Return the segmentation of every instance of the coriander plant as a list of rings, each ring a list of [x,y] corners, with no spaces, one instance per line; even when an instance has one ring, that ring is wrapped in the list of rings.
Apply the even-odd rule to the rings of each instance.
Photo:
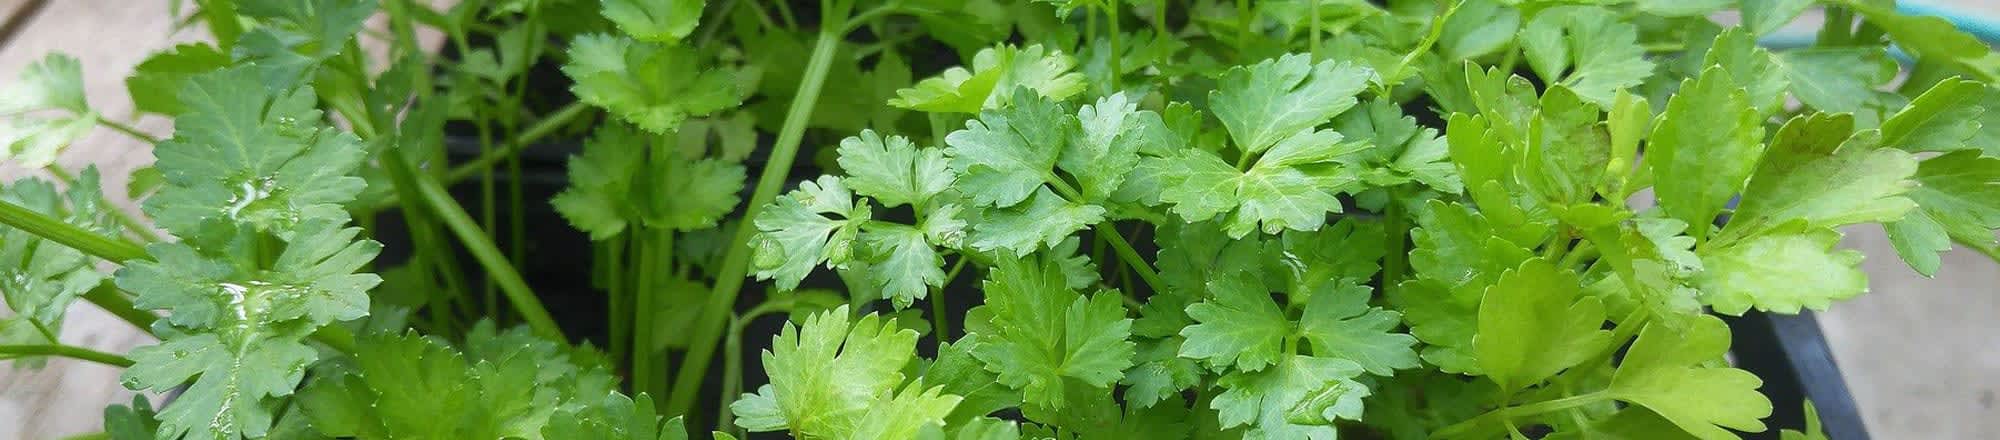
[[[55,179],[26,178],[0,188],[1,360],[40,369],[52,355],[122,367],[124,387],[167,396],[106,408],[104,439],[672,439],[777,435],[814,439],[944,439],[1727,438],[1779,430],[1784,439],[1825,438],[1818,425],[1767,427],[1773,407],[1758,376],[1729,365],[1730,328],[1714,314],[1800,313],[1866,292],[1860,252],[1838,247],[1843,229],[1878,224],[1913,271],[1935,275],[1943,251],[1959,246],[2000,260],[2000,128],[1995,57],[1986,44],[1940,18],[1900,14],[1891,1],[1151,0],[468,0],[441,7],[413,0],[173,0],[174,20],[215,37],[153,54],[126,79],[136,109],[174,119],[172,136],[157,138],[90,107],[75,59],[49,54],[0,92],[4,159]],[[153,144],[154,164],[134,172],[122,198],[106,197],[97,169],[67,170],[52,160],[71,142],[102,127]],[[109,311],[161,340],[121,355],[65,344],[57,330],[78,299]],[[533,153],[570,154],[559,191],[541,201]],[[534,219],[551,210],[589,242],[571,256]],[[550,285],[535,274],[586,260],[585,286]],[[1827,18],[1810,38],[1786,27],[1809,8]],[[115,199],[139,200],[143,218],[118,208]]]

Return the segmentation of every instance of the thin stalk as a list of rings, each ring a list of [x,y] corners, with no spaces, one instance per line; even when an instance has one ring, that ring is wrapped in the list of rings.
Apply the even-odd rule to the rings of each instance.
[[[481,170],[479,181],[481,203],[480,210],[480,219],[482,228],[487,231],[497,230],[496,193],[495,177],[491,167]],[[481,155],[488,154],[493,148],[491,129],[488,119],[482,115],[475,118],[475,125],[480,144]],[[497,285],[489,277],[488,282],[484,283],[482,295],[484,312],[489,315],[494,315],[498,309]]]
[[[629,295],[624,286],[626,274],[624,259],[627,250],[625,244],[627,240],[625,233],[604,242],[606,258],[609,272],[606,280],[609,320],[611,325],[610,340],[611,347],[610,352],[615,361],[622,361],[628,352],[630,338],[631,314],[629,303]]]
[[[787,179],[808,121],[816,104],[842,37],[836,30],[846,26],[825,26],[819,34],[796,95],[791,104],[768,161],[760,175],[758,184],[746,205],[744,219],[754,219],[777,194]],[[705,375],[727,318],[725,313],[704,313],[697,323],[684,363],[675,382],[682,385],[674,390],[669,400],[667,414],[683,414],[694,404],[701,377]],[[704,310],[714,311],[731,310],[744,283],[749,261],[749,240],[756,228],[742,227],[737,230],[716,277],[717,281]],[[827,23],[843,23],[845,18],[829,15]]]
[[[110,119],[99,118],[98,124],[105,127],[124,134],[135,139],[150,145],[159,143],[160,139],[152,135],[138,129],[130,125]]]
[[[0,360],[6,360],[32,356],[54,356],[65,357],[93,362],[123,368],[133,366],[133,361],[121,355],[103,352],[75,346],[55,344],[45,345],[0,345]]]
[[[655,304],[657,287],[655,281],[660,270],[658,262],[661,236],[666,240],[671,240],[671,233],[661,233],[645,228],[635,228],[634,252],[636,252],[636,286],[633,312],[631,368],[632,389],[634,393],[650,392],[654,389],[655,378],[665,373],[656,370],[653,365],[654,355]]]
[[[393,152],[384,156],[382,161],[393,178],[401,183],[411,184],[427,206],[461,242],[500,287],[501,291],[527,324],[537,333],[555,340],[567,340],[516,269],[509,265],[497,247],[444,188],[432,176],[418,174],[401,154]]]
[[[531,146],[536,142],[552,134],[557,130],[587,113],[590,107],[580,101],[570,103],[530,125],[501,148],[480,156],[450,169],[441,179],[444,184],[454,184],[464,180]],[[401,202],[400,196],[391,195],[375,202],[370,208],[377,210],[392,207]]]
[[[1385,208],[1385,241],[1387,245],[1382,281],[1382,290],[1387,293],[1397,290],[1408,269],[1408,257],[1405,246],[1409,227],[1402,205],[1395,201],[1392,194],[1392,199]]]
[[[726,427],[735,435],[742,435],[733,425],[733,412],[727,408],[737,398],[741,388],[742,341],[745,328],[750,316],[731,317],[730,331],[724,344],[724,366],[720,397],[717,423],[717,427]]]
[[[138,328],[143,331],[149,331],[152,323],[159,317],[150,312],[139,309],[126,297],[112,281],[107,280],[83,294],[83,298]]]
[[[1507,422],[1514,418],[1534,415],[1580,407],[1606,400],[1612,398],[1606,393],[1601,391],[1511,407],[1502,407],[1465,421],[1445,428],[1435,433],[1432,437],[1451,437],[1462,434],[1473,428],[1499,419]]]
[[[147,243],[165,241],[164,237],[159,234],[152,226],[141,221],[114,203],[106,196],[100,193],[98,202],[109,211],[112,217],[121,227],[135,235],[139,239]],[[45,168],[55,178],[66,185],[74,185],[76,181],[75,175],[59,165],[53,163]]]
[[[1314,59],[1318,59],[1321,33],[1320,4],[1320,0],[1309,0],[1309,53]]]
[[[1130,267],[1135,271],[1143,282],[1155,292],[1165,292],[1164,283],[1154,269],[1140,256],[1136,250],[1118,231],[1104,223],[1098,223],[1094,228],[1097,235],[1109,243],[1117,255]]]
[[[932,320],[937,341],[940,345],[951,339],[951,322],[946,316],[946,308],[942,296],[942,289],[937,289],[931,293],[929,300],[931,306]],[[947,272],[947,279],[954,278],[959,271],[963,269],[968,259],[961,256]]]
[[[119,238],[106,237],[10,202],[0,200],[0,224],[13,227],[97,257],[116,262],[148,257],[145,250],[138,245]]]
[[[1122,36],[1120,32],[1120,21],[1117,9],[1118,1],[1103,2],[1110,33],[1109,40],[1109,56],[1111,91],[1119,90],[1119,81],[1123,73],[1122,66],[1122,52],[1120,51]]]

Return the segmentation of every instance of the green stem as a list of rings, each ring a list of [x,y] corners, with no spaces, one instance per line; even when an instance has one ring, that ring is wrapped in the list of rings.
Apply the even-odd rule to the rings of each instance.
[[[609,273],[606,279],[609,319],[611,326],[611,346],[610,353],[615,362],[624,360],[624,356],[628,355],[632,315],[628,292],[624,285],[626,274],[624,258],[627,251],[625,234],[604,241],[603,246],[607,247],[606,257]]]
[[[1409,228],[1403,206],[1396,200],[1392,189],[1392,198],[1385,208],[1385,240],[1387,247],[1383,268],[1382,289],[1385,293],[1397,290],[1408,269],[1408,257],[1406,249],[1406,241]]]
[[[516,269],[510,265],[495,245],[436,179],[416,173],[398,150],[384,155],[381,161],[395,180],[412,184],[431,214],[436,215],[454,235],[458,237],[467,250],[483,267],[500,287],[503,294],[532,329],[542,336],[561,341],[567,340]]]
[[[98,200],[120,226],[147,243],[166,241],[152,226],[139,220],[113,202],[100,192]],[[45,169],[58,180],[67,185],[74,185],[76,181],[75,175],[59,165],[52,163]]]
[[[99,118],[98,124],[119,132],[150,145],[159,143],[161,139],[137,129],[132,126],[114,120]]]
[[[1122,52],[1120,51],[1122,36],[1120,32],[1120,21],[1117,10],[1118,1],[1109,1],[1103,3],[1110,34],[1109,41],[1110,86],[1112,91],[1119,90],[1120,79],[1123,73],[1122,66]]]
[[[682,414],[691,408],[699,387],[700,379],[705,376],[728,314],[719,312],[731,309],[745,280],[749,261],[749,240],[757,228],[739,227],[727,250],[713,290],[704,309],[711,312],[702,315],[695,328],[686,357],[676,381],[681,386],[673,390],[668,403],[668,414]],[[842,35],[834,30],[846,26],[825,26],[819,34],[796,95],[791,104],[772,152],[760,175],[758,184],[746,204],[744,219],[754,219],[777,194],[787,179],[805,130],[833,61]],[[843,23],[845,18],[829,15],[827,23]]]
[[[1611,398],[1609,394],[1601,391],[1539,402],[1520,406],[1499,408],[1465,421],[1445,428],[1434,433],[1433,438],[1461,436],[1476,427],[1497,421],[1504,423],[1518,417],[1530,416],[1584,406],[1604,401]]]
[[[43,238],[113,262],[118,262],[147,257],[146,251],[138,245],[118,238],[105,237],[54,218],[7,201],[0,200],[0,224],[17,228]]]
[[[1309,53],[1314,59],[1318,59],[1319,53],[1321,27],[1320,0],[1309,0]]]
[[[672,231],[663,229],[639,228],[633,230],[640,236],[634,244],[637,253],[636,282],[633,332],[632,375],[634,392],[653,392],[657,386],[657,378],[666,375],[654,363],[656,352],[654,338],[659,282],[659,275],[671,267]]]
[[[932,320],[937,341],[942,344],[950,340],[951,330],[950,320],[946,318],[946,308],[942,296],[942,289],[935,289],[928,300],[931,306]],[[956,274],[964,267],[968,259],[961,256],[947,272],[947,284],[951,278],[955,278]]]
[[[1449,19],[1464,2],[1459,0],[1451,3],[1444,12],[1434,19],[1427,34],[1412,51],[1404,56],[1390,72],[1400,78],[1408,67],[1412,63],[1421,55],[1428,52],[1442,36],[1445,26]],[[1386,96],[1391,84],[1384,80],[1382,94]]]
[[[1098,236],[1110,244],[1117,255],[1138,274],[1142,281],[1155,292],[1164,292],[1164,283],[1154,269],[1141,257],[1133,246],[1117,231],[1106,223],[1100,223],[1093,227]]]
[[[737,398],[741,388],[742,339],[746,324],[752,316],[731,317],[730,329],[724,348],[724,366],[720,397],[717,408],[717,426],[726,428],[730,432],[738,436],[742,435],[733,424],[733,411],[729,410],[729,405]]]
[[[538,141],[548,136],[577,118],[588,113],[589,107],[580,101],[571,103],[535,122],[501,148],[486,153],[472,160],[451,168],[442,179],[443,183],[454,184],[481,172],[533,145]],[[374,202],[370,208],[374,210],[386,209],[400,203],[400,198],[393,194]]]
[[[151,324],[159,318],[150,312],[139,309],[127,298],[112,281],[107,280],[83,294],[83,298],[140,329],[149,331]]]
[[[121,355],[103,352],[75,346],[56,344],[47,345],[0,345],[0,359],[13,359],[31,356],[57,356],[89,361],[123,368],[132,366],[134,362]]]

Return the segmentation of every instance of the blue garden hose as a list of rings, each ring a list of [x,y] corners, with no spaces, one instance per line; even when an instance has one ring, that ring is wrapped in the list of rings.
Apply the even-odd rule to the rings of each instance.
[[[1935,16],[1943,18],[1951,23],[1960,30],[1988,43],[2000,42],[2000,19],[1976,13],[1970,13],[1951,6],[1936,3],[1904,0],[1897,3],[1897,11],[1903,14],[1917,16]],[[1796,48],[1812,46],[1817,37],[1814,30],[1797,30],[1793,31],[1781,31],[1759,38],[1760,45],[1772,48]],[[1906,64],[1913,60],[1899,48],[1891,46],[1889,50],[1892,57]]]

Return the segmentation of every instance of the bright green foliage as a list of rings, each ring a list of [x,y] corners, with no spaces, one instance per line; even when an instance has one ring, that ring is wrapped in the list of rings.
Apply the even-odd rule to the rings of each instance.
[[[1864,137],[1847,138],[1852,131],[1852,119],[1844,115],[1795,117],[1774,136],[1762,162],[1744,191],[1741,202],[1723,233],[1730,237],[1753,235],[1759,231],[1796,223],[1808,228],[1828,228],[1864,222],[1891,222],[1902,218],[1916,204],[1902,195],[1918,185],[1909,179],[1918,169],[1916,157],[1903,151],[1876,147]]]
[[[1821,111],[1872,114],[1878,112],[1880,95],[1875,89],[1895,78],[1898,66],[1883,47],[1824,47],[1782,51],[1776,54],[1778,64],[1791,86],[1789,91],[1801,102]]]
[[[1324,224],[1327,213],[1343,210],[1335,193],[1355,179],[1327,166],[1333,159],[1360,149],[1363,144],[1343,142],[1339,133],[1328,130],[1312,131],[1308,130],[1286,139],[1254,162],[1247,171],[1242,171],[1209,152],[1192,149],[1179,150],[1175,155],[1155,159],[1150,157],[1144,166],[1161,175],[1160,201],[1173,205],[1173,211],[1189,222],[1208,220],[1220,216],[1226,217],[1226,231],[1233,237],[1241,237],[1253,231],[1275,234],[1288,229],[1304,231],[1316,230]]]
[[[1574,90],[1587,100],[1600,105],[1609,105],[1617,90],[1637,85],[1651,74],[1653,63],[1645,59],[1637,41],[1638,33],[1632,24],[1620,20],[1609,10],[1588,6],[1555,7],[1541,12],[1523,27],[1518,39],[1528,65],[1541,77],[1549,79],[1560,78],[1558,83]]]
[[[1781,431],[1781,440],[1828,440],[1827,436],[1822,429],[1820,418],[1816,409],[1811,401],[1807,401],[1804,405],[1805,420],[1806,424],[1803,431],[1787,429]]]
[[[1686,328],[1677,329],[1659,325],[1650,325],[1643,329],[1621,362],[1606,393],[1613,397],[1651,410],[1688,433],[1703,439],[1733,439],[1738,437],[1724,428],[1752,432],[1764,431],[1765,427],[1759,420],[1769,415],[1772,409],[1770,401],[1757,391],[1763,381],[1744,370],[1719,366],[1729,344],[1729,330],[1720,320],[1712,317],[1701,317]]]
[[[1207,286],[1212,298],[1187,307],[1188,316],[1200,323],[1188,326],[1180,332],[1186,339],[1180,350],[1181,356],[1204,361],[1212,370],[1221,371],[1231,370],[1258,371],[1277,362],[1284,356],[1293,330],[1282,309],[1270,299],[1270,293],[1255,276],[1243,272],[1210,281]]]
[[[1703,302],[1721,313],[1739,315],[1750,308],[1783,313],[1796,313],[1802,308],[1823,310],[1834,301],[1856,296],[1868,290],[1866,275],[1857,267],[1863,256],[1858,251],[1833,249],[1842,234],[1828,229],[1793,230],[1786,229],[1735,242],[1721,248],[1707,247],[1701,249],[1702,272],[1696,279],[1696,287],[1701,290]]]
[[[316,95],[311,87],[283,90],[265,88],[255,69],[235,68],[197,76],[179,93],[187,115],[176,120],[174,136],[155,147],[156,165],[167,184],[144,203],[145,209],[163,229],[182,237],[201,235],[204,222],[218,218],[245,225],[256,231],[287,231],[310,219],[326,219],[338,224],[347,221],[347,212],[341,205],[363,190],[363,180],[352,175],[366,157],[355,136],[324,126],[322,113],[316,108]]]
[[[1545,260],[1531,259],[1516,269],[1503,273],[1486,292],[1478,312],[1478,332],[1471,342],[1482,373],[1501,385],[1503,391],[1514,391],[1547,378],[1562,370],[1576,365],[1597,352],[1610,339],[1611,333],[1600,328],[1606,318],[1600,300],[1590,297],[1580,297],[1580,284],[1573,274],[1561,271]]]
[[[85,292],[98,286],[107,276],[94,268],[95,260],[80,251],[48,241],[21,229],[0,226],[0,298],[14,315],[0,319],[0,344],[52,344],[58,342],[55,332],[62,328],[62,320],[71,304]],[[0,199],[96,232],[114,234],[119,230],[104,217],[111,207],[102,206],[97,170],[93,167],[84,169],[72,187],[60,192],[47,182],[31,179],[18,180],[0,190]]]
[[[544,438],[552,440],[581,440],[596,439],[619,440],[687,440],[683,417],[678,417],[662,422],[653,401],[650,396],[642,394],[635,400],[615,392],[607,392],[600,405],[586,407],[577,411],[564,410],[551,420],[542,433]]]
[[[1668,216],[1691,225],[1688,235],[1704,240],[1716,215],[1730,198],[1741,190],[1759,161],[1765,147],[1759,140],[1763,131],[1758,115],[1743,91],[1730,83],[1729,73],[1718,66],[1703,70],[1699,78],[1683,81],[1680,92],[1672,97],[1650,137],[1647,161],[1654,174],[1655,188],[1660,206]]]
[[[197,75],[227,67],[231,61],[228,55],[211,44],[181,44],[170,50],[156,53],[135,67],[135,72],[124,80],[136,110],[167,115],[181,115],[186,109],[182,104],[178,92],[186,88],[186,84]]]
[[[982,112],[978,120],[968,121],[966,129],[954,132],[945,139],[951,148],[946,149],[950,168],[959,174],[968,198],[977,206],[1011,207],[1026,200],[1053,177],[1053,170],[1064,150],[1063,146],[1076,123],[1060,103],[1017,92],[1008,107]]]
[[[1069,283],[1059,262],[1048,260],[1024,260],[1002,257],[984,284],[987,300],[984,310],[991,318],[971,332],[982,335],[983,343],[973,348],[973,356],[986,363],[986,369],[997,374],[997,381],[1024,393],[1026,403],[1060,411],[1069,403],[1063,390],[1070,383],[1102,389],[1115,384],[1132,364],[1135,346],[1129,339],[1132,320],[1128,319],[1115,291],[1106,291],[1087,296],[1079,293]]]
[[[661,134],[675,131],[683,120],[695,116],[703,116],[738,106],[743,98],[730,71],[703,66],[703,57],[690,48],[682,46],[665,46],[601,34],[580,36],[571,43],[568,62],[561,69],[575,84],[571,90],[583,101],[602,108],[649,132]]]
[[[763,359],[772,382],[730,405],[738,416],[737,425],[754,432],[784,430],[810,438],[841,439],[910,438],[924,425],[939,423],[962,399],[919,381],[906,385],[901,369],[911,361],[917,332],[898,328],[894,319],[883,320],[872,314],[852,321],[845,306],[809,317],[801,327],[787,324]]]
[[[1393,370],[1418,367],[1418,355],[1412,348],[1417,339],[1410,335],[1393,331],[1401,322],[1399,313],[1369,306],[1368,301],[1372,293],[1367,286],[1345,286],[1335,289],[1321,290],[1311,296],[1299,324],[1299,331],[1312,345],[1312,351],[1316,356],[1349,360],[1359,365],[1371,374],[1387,377],[1393,374]]]
[[[162,437],[262,436],[271,425],[273,401],[265,398],[291,395],[305,368],[319,356],[302,341],[314,328],[367,315],[369,301],[365,291],[381,281],[376,275],[353,273],[371,260],[381,247],[371,241],[354,241],[358,228],[341,229],[324,218],[302,223],[283,244],[271,266],[264,267],[254,260],[258,247],[268,245],[256,231],[226,223],[211,223],[191,244],[161,243],[148,247],[154,261],[130,262],[116,279],[120,288],[141,293],[133,302],[142,309],[166,309],[169,313],[154,330],[178,334],[159,345],[136,348],[130,356],[137,364],[123,375],[126,386],[136,389],[168,390],[194,378],[192,386],[160,414]]]
[[[906,138],[899,136],[885,137],[871,130],[864,130],[857,136],[842,140],[838,149],[840,167],[847,172],[846,184],[857,194],[873,198],[887,208],[903,205],[926,206],[932,198],[950,188],[957,176],[949,169],[942,148],[917,148]]]
[[[95,127],[100,116],[90,108],[84,97],[81,67],[75,58],[55,52],[22,70],[18,81],[0,91],[0,112],[6,119],[0,122],[0,159],[28,168],[42,168],[52,163],[60,151]]]
[[[1910,101],[1908,106],[1883,121],[1881,127],[1882,145],[1914,152],[1946,151],[1983,148],[1966,142],[1982,129],[1978,117],[1986,110],[1979,103],[1985,95],[1987,86],[1973,81],[1958,79],[1948,79],[1933,86],[1921,95]]]
[[[1345,360],[1298,355],[1285,355],[1270,368],[1257,372],[1237,372],[1222,376],[1218,383],[1224,390],[1211,401],[1210,407],[1218,412],[1221,427],[1247,426],[1244,439],[1333,439],[1337,436],[1331,421],[1338,419],[1356,420],[1362,417],[1362,400],[1371,393],[1368,387],[1354,380],[1364,373],[1359,365]]]
[[[1246,154],[1261,153],[1288,139],[1310,133],[1310,129],[1325,123],[1356,104],[1355,95],[1361,91],[1373,74],[1367,68],[1328,61],[1313,63],[1310,57],[1302,55],[1288,55],[1253,65],[1232,68],[1217,79],[1219,88],[1209,94],[1213,113],[1227,129],[1236,147]]]
[[[608,239],[624,231],[631,225],[670,230],[691,230],[712,228],[739,204],[739,194],[733,190],[741,186],[746,177],[743,165],[715,158],[688,158],[676,149],[662,148],[648,141],[649,137],[625,125],[609,124],[599,128],[585,145],[583,153],[570,159],[569,170],[573,185],[551,200],[557,211],[579,229],[590,233],[594,240]]]
[[[2000,159],[1969,151],[1960,151],[1922,160],[1914,177],[1919,185],[1907,194],[1919,207],[1899,222],[1885,224],[1890,239],[1903,259],[1919,272],[1926,275],[1933,275],[1941,262],[1936,253],[1948,249],[1952,241],[1978,249],[2000,249],[2000,242],[1994,238],[1992,231],[2000,228]]]
[[[852,194],[838,177],[824,176],[816,181],[803,183],[799,189],[776,199],[755,222],[754,226],[763,232],[756,241],[755,266],[757,279],[776,279],[780,289],[793,289],[814,267],[823,263],[831,267],[840,267],[853,257],[852,244],[861,225],[869,220],[871,211],[867,204],[856,205]]]
[[[602,2],[602,15],[613,22],[626,34],[643,41],[662,43],[673,43],[687,36],[699,23],[706,0],[611,0]]]
[[[970,70],[964,67],[953,67],[932,78],[927,78],[910,87],[896,91],[897,97],[889,100],[887,104],[897,107],[928,112],[951,113],[974,113],[1005,106],[1018,88],[1026,88],[1045,98],[1063,100],[1082,92],[1086,86],[1083,75],[1069,71],[1075,66],[1075,60],[1058,50],[1046,49],[1041,45],[1022,47],[1000,45],[979,51],[972,59]]]

